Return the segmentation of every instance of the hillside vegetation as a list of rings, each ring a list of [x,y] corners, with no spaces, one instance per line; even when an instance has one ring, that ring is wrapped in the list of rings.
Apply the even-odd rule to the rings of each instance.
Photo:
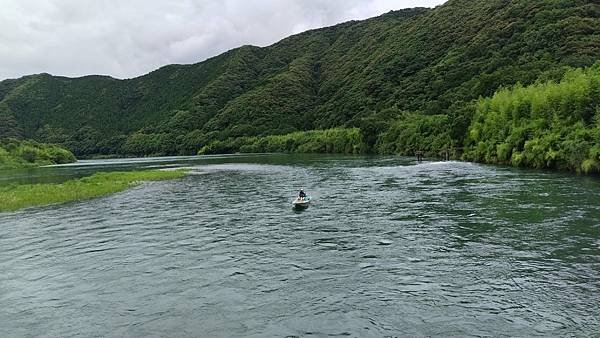
[[[199,154],[211,154],[234,153],[238,152],[247,153],[325,153],[348,154],[363,154],[367,152],[367,148],[360,130],[357,128],[348,129],[336,128],[327,130],[313,130],[305,132],[296,132],[284,135],[272,135],[261,137],[246,137],[232,138],[222,141],[214,141],[200,149]]]
[[[75,162],[75,157],[71,152],[56,145],[41,144],[34,141],[20,141],[13,139],[0,140],[0,169],[9,169],[38,166],[43,165],[62,164]]]
[[[600,172],[600,62],[595,66],[587,70],[577,69],[568,72],[560,83],[552,82],[540,83],[527,87],[519,85],[512,88],[498,91],[493,97],[479,100],[473,121],[468,133],[466,159],[476,161],[542,168],[566,169],[578,172]]]
[[[78,155],[101,154],[150,155],[195,154],[201,149],[264,150],[262,140],[272,135],[301,135],[293,133],[319,130],[359,128],[362,140],[361,152],[412,154],[416,149],[435,154],[447,147],[459,156],[475,111],[483,112],[474,102],[481,97],[491,97],[496,91],[516,85],[528,86],[537,82],[558,81],[571,69],[589,67],[600,59],[600,4],[583,0],[451,0],[442,6],[432,9],[418,8],[393,12],[374,18],[301,33],[264,48],[245,46],[193,65],[170,65],[138,78],[121,80],[100,76],[69,78],[41,74],[0,82],[0,137],[19,137],[63,145]],[[470,154],[468,158],[504,162],[491,156]],[[307,147],[317,152],[320,147]]]

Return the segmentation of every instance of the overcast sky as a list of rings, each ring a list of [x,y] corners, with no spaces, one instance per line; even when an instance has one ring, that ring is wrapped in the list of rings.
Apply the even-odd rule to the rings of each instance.
[[[269,45],[287,36],[313,28],[327,26],[354,19],[363,19],[398,9],[412,7],[433,7],[440,4],[445,0],[198,0],[2,0],[0,15],[0,79],[14,78],[29,74],[45,72],[56,75],[77,76],[92,74],[104,74],[119,78],[126,78],[139,76],[166,64],[198,62],[236,47],[247,44],[262,46]]]

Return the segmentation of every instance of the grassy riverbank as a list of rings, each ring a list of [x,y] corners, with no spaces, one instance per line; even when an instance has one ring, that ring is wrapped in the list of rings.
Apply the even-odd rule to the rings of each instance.
[[[9,169],[35,167],[45,165],[72,163],[76,161],[75,156],[69,151],[56,145],[39,143],[32,140],[0,139],[0,169]]]
[[[155,181],[179,178],[185,175],[185,171],[166,171],[152,170],[150,171],[120,172],[98,173],[88,177],[68,181],[58,184],[13,185],[5,187],[0,187],[0,212],[7,211],[12,211],[28,207],[46,205],[78,200],[88,199],[122,191],[128,188],[136,185],[143,181]]]

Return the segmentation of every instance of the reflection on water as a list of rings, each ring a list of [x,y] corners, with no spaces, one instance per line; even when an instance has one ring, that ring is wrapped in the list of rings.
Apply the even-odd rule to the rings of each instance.
[[[119,194],[93,200],[0,214],[0,336],[42,335],[55,336],[289,336],[395,336],[427,335],[591,336],[600,330],[600,183],[597,179],[454,162],[416,164],[405,158],[265,155],[259,156],[232,156],[84,162],[82,166],[66,166],[16,172],[3,176],[3,184],[18,181],[59,181],[104,170],[124,170],[154,167],[192,167],[192,174],[180,180],[148,183]],[[305,187],[314,200],[305,212],[295,212],[290,205],[297,188]]]

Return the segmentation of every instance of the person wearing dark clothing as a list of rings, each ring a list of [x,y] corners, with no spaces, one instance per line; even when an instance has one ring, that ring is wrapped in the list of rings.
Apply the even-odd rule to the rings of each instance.
[[[306,198],[307,195],[306,194],[303,190],[304,189],[300,189],[299,196],[300,199],[302,199]]]

